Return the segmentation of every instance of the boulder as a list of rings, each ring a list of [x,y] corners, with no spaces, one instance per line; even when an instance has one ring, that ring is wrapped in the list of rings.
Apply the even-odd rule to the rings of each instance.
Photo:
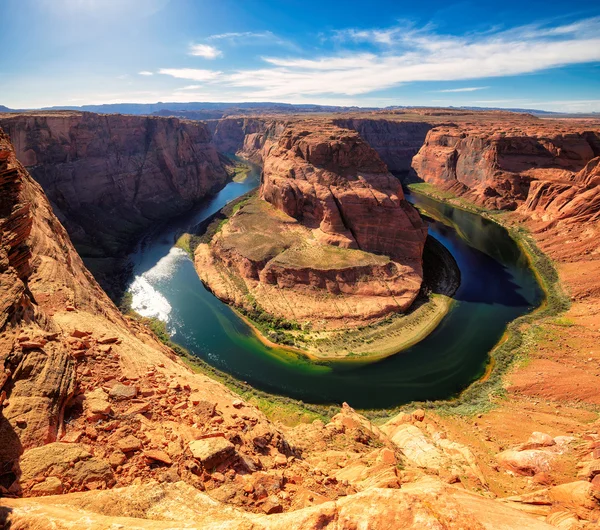
[[[63,486],[61,480],[56,477],[52,476],[47,478],[42,482],[34,485],[30,490],[31,494],[36,496],[53,495],[57,495],[63,492]]]
[[[556,455],[547,451],[532,449],[520,451],[516,450],[509,450],[499,453],[496,458],[501,466],[510,471],[516,474],[528,476],[533,476],[539,473],[550,471],[552,462]]]
[[[117,442],[117,446],[125,453],[136,451],[141,449],[142,443],[138,438],[132,435],[128,435]]]
[[[539,432],[533,432],[528,441],[520,448],[524,450],[540,448],[541,447],[549,447],[557,444],[556,443],[555,440],[549,435],[545,433]]]
[[[201,440],[194,440],[189,442],[189,448],[194,458],[198,459],[205,468],[210,468],[215,467],[226,460],[235,455],[235,446],[225,438],[218,437],[216,438],[209,438]]]
[[[122,400],[135,398],[137,394],[137,390],[136,386],[132,385],[126,385],[121,383],[117,383],[110,389],[109,393],[110,397],[116,400]]]
[[[93,414],[97,414],[106,415],[111,413],[112,408],[110,403],[108,400],[108,395],[100,388],[98,388],[93,391],[89,393],[85,394],[85,405],[89,413]]]

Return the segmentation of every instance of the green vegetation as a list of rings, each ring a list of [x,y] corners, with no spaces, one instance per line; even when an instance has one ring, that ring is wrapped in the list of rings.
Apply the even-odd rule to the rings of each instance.
[[[252,170],[252,166],[248,163],[240,159],[236,158],[225,165],[225,168],[229,178],[235,182],[243,182],[247,179],[250,174]]]
[[[317,245],[313,246],[307,246],[300,248],[289,248],[277,256],[274,260],[274,262],[293,268],[303,268],[307,267],[325,270],[340,269],[348,267],[357,267],[375,265],[384,265],[390,262],[389,257],[370,253],[359,250],[350,249],[328,245]]]

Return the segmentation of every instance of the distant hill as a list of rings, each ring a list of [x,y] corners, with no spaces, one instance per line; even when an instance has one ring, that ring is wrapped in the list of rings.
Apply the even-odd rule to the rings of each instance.
[[[74,110],[101,113],[115,113],[141,115],[155,114],[166,115],[173,115],[177,112],[202,111],[213,111],[213,117],[218,117],[220,111],[222,116],[227,110],[227,114],[234,114],[233,110],[243,111],[239,113],[247,113],[251,110],[255,112],[292,113],[333,112],[360,110],[365,110],[358,107],[327,106],[307,104],[297,105],[282,103],[256,102],[234,103],[191,102],[185,103],[169,103],[160,102],[151,104],[124,103],[114,104],[71,106],[61,106],[45,107],[39,110]]]

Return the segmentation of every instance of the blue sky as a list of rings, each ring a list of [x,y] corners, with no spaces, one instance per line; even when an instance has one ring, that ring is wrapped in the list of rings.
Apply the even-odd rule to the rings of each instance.
[[[0,38],[0,104],[14,108],[123,102],[192,101],[269,101],[371,106],[405,105],[521,107],[576,112],[600,111],[600,3],[527,0],[494,2],[402,1],[225,0],[0,0],[2,19]]]

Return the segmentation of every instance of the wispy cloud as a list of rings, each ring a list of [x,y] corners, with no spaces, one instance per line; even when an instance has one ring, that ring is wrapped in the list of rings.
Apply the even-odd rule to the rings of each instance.
[[[154,75],[153,72],[149,71],[141,71],[137,74],[144,76],[150,76]]]
[[[222,52],[214,46],[209,45],[205,44],[192,44],[190,47],[189,54],[194,56],[198,56],[202,57],[206,59],[212,60],[222,56]]]
[[[232,40],[254,38],[261,39],[266,38],[270,39],[272,38],[276,38],[272,32],[268,31],[254,32],[248,31],[246,32],[231,32],[219,34],[212,35],[206,38],[207,41],[220,40]]]
[[[309,58],[265,58],[268,67],[250,70],[240,70],[223,76],[222,81],[230,86],[247,89],[249,98],[264,97],[278,98],[301,95],[339,94],[349,96],[364,94],[411,82],[424,81],[454,81],[525,74],[566,65],[600,61],[600,19],[590,19],[574,24],[553,27],[528,26],[521,32],[517,27],[513,30],[461,37],[434,33],[429,29],[416,29],[400,31],[396,28],[349,33],[355,37],[385,43],[388,47],[385,52],[368,53],[347,51],[341,55],[326,55]]]
[[[158,73],[161,74],[170,76],[181,79],[186,79],[194,81],[210,81],[214,80],[220,76],[223,72],[203,69],[181,68],[161,68]]]
[[[485,86],[481,87],[467,87],[451,89],[436,90],[431,92],[442,93],[454,93],[467,92],[471,92],[488,89],[491,88],[488,86]]]

